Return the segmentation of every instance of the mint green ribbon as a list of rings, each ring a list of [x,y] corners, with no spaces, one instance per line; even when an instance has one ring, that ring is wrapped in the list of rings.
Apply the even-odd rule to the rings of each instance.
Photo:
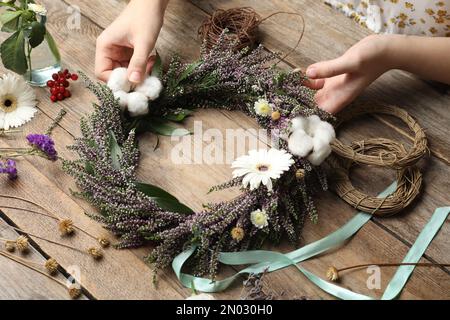
[[[371,219],[372,215],[363,212],[359,212],[341,228],[324,238],[286,254],[270,251],[259,250],[229,253],[220,253],[219,260],[222,264],[229,265],[252,265],[223,280],[215,281],[186,274],[181,272],[182,267],[194,253],[197,247],[193,246],[180,254],[173,261],[172,266],[179,280],[185,287],[209,293],[222,291],[229,287],[237,278],[244,274],[257,274],[265,271],[272,272],[290,266],[295,267],[317,286],[326,292],[338,298],[348,300],[372,300],[373,298],[343,288],[324,280],[296,264],[341,245],[355,234]],[[441,227],[450,212],[450,207],[437,209],[428,223],[422,231],[405,258],[403,262],[408,263],[417,263]],[[414,266],[400,266],[386,289],[382,299],[393,299],[400,293],[414,269]],[[394,192],[397,186],[395,182],[378,196],[382,198],[388,196]]]

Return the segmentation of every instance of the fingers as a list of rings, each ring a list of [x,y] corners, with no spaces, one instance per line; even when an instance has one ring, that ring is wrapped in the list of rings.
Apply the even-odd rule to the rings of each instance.
[[[133,54],[128,67],[128,76],[130,81],[134,83],[139,83],[143,81],[145,77],[146,73],[149,68],[149,61],[150,55],[155,45],[155,41],[153,40],[149,42],[148,39],[141,39],[136,41]]]
[[[106,46],[102,39],[99,37],[97,41],[96,49],[95,62],[95,75],[99,80],[103,81],[107,81],[111,72],[113,69],[113,60],[108,57],[110,56],[107,52]]]
[[[313,90],[319,90],[323,88],[325,83],[325,79],[318,79],[316,80],[312,79],[308,79],[302,84],[305,86]]]
[[[307,69],[306,74],[308,78],[315,79],[321,79],[328,78],[347,73],[355,72],[357,70],[357,66],[355,61],[343,55],[342,57],[332,60],[320,62],[312,65]]]

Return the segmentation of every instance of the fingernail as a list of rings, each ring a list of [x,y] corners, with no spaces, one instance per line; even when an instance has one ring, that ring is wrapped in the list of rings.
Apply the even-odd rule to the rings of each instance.
[[[317,72],[315,68],[308,68],[306,72],[306,76],[310,78],[314,78],[317,77]]]
[[[139,83],[141,80],[141,73],[136,71],[134,72],[132,72],[129,78],[130,81],[135,83]]]

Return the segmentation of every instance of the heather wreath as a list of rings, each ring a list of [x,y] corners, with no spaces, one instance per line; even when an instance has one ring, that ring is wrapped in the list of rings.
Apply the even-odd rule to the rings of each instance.
[[[86,80],[88,86],[99,99],[99,104],[94,104],[94,112],[80,122],[82,135],[70,148],[80,156],[76,161],[63,161],[63,169],[74,177],[80,190],[75,194],[87,200],[97,208],[99,213],[90,215],[120,237],[118,248],[138,247],[151,240],[156,246],[146,259],[158,270],[168,266],[178,254],[191,245],[198,247],[196,253],[190,260],[190,265],[196,275],[208,274],[214,279],[218,271],[218,256],[219,252],[240,251],[261,247],[266,241],[279,242],[284,235],[296,246],[306,218],[317,221],[318,214],[312,197],[314,193],[328,189],[327,180],[319,158],[323,161],[327,155],[329,144],[333,137],[331,133],[333,117],[317,108],[313,100],[313,91],[302,85],[304,79],[299,73],[282,71],[273,65],[277,55],[268,52],[261,46],[253,50],[247,49],[236,51],[223,33],[215,47],[208,51],[204,45],[199,61],[185,64],[176,55],[164,70],[159,59],[151,76],[160,79],[162,88],[156,99],[147,98],[148,108],[137,113],[127,111],[130,106],[120,102],[120,81],[114,81],[115,89]],[[179,202],[176,198],[160,188],[137,181],[136,172],[139,165],[139,151],[137,135],[145,130],[167,135],[173,132],[170,122],[181,122],[197,108],[221,108],[240,111],[256,119],[262,128],[279,133],[281,143],[278,149],[251,151],[247,156],[237,159],[233,165],[235,170],[230,181],[211,188],[211,192],[240,187],[241,194],[233,200],[204,205],[204,211],[194,212]],[[294,133],[314,145],[306,156],[296,156]],[[321,149],[320,156],[311,161],[307,157]],[[315,124],[302,127],[299,122]]]

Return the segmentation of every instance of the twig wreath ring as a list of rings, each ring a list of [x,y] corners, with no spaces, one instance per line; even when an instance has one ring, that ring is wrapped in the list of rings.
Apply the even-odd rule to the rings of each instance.
[[[334,169],[334,182],[332,185],[335,192],[346,202],[353,206],[355,209],[382,217],[393,215],[401,211],[412,203],[413,200],[419,195],[422,184],[422,175],[418,167],[409,167],[397,170],[397,187],[394,193],[385,198],[380,198],[368,195],[355,188],[350,179],[350,175],[351,167],[358,164],[352,160],[333,157],[329,159]],[[393,153],[398,156],[404,156],[404,150],[403,145],[391,142],[389,143],[380,144],[378,139],[370,139],[357,143],[353,143],[352,147],[355,152],[362,153],[366,155],[377,155],[383,148],[385,152]]]
[[[427,138],[423,129],[414,118],[409,115],[405,110],[394,106],[370,105],[366,104],[361,106],[344,111],[340,116],[336,125],[338,127],[347,121],[356,117],[366,114],[385,114],[393,116],[401,120],[414,132],[415,136],[413,146],[409,151],[400,153],[388,149],[380,148],[379,153],[363,154],[356,151],[350,146],[346,145],[337,139],[332,144],[333,151],[341,157],[352,161],[359,164],[374,165],[384,167],[389,167],[395,169],[402,169],[414,165],[428,152],[427,143]],[[378,143],[389,143],[388,139],[380,139]]]

